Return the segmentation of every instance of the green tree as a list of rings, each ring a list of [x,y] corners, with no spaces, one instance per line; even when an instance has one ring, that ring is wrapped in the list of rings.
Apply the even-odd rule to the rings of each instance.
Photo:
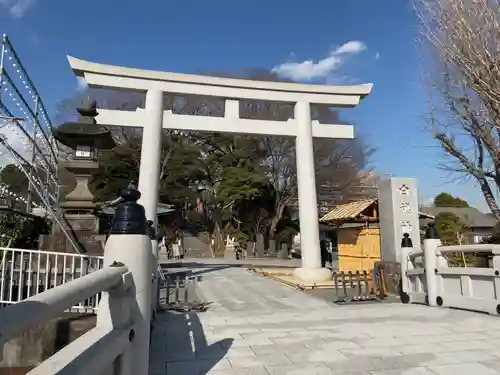
[[[442,212],[437,214],[435,218],[435,225],[441,240],[445,245],[452,245],[461,244],[462,240],[461,239],[463,234],[467,229],[466,225],[463,223],[457,215],[451,212]]]
[[[29,180],[21,169],[12,163],[2,168],[0,172],[0,184],[7,186],[9,191],[19,197],[28,198],[29,194]],[[23,211],[26,211],[26,204],[20,201],[15,201],[17,200],[10,196],[5,196],[5,198],[9,207]],[[45,174],[43,170],[36,170],[34,167],[32,176],[37,180],[44,181]],[[32,198],[32,202],[40,205],[42,201],[38,195],[33,191]],[[29,171],[29,166],[24,165],[25,171]]]
[[[13,215],[4,213],[0,213],[0,247],[4,247],[8,248],[11,247],[20,236],[21,234],[21,230],[20,221],[15,220]]]
[[[261,160],[255,150],[255,140],[250,136],[236,136],[216,133],[212,133],[210,137],[206,138],[203,143],[198,144],[199,150],[199,156],[191,162],[197,166],[196,175],[190,177],[198,183],[197,188],[205,201],[211,208],[211,213],[208,218],[209,228],[214,244],[213,250],[216,256],[222,254],[225,248],[225,239],[227,235],[241,232],[238,207],[246,201],[250,200],[258,195],[266,181],[265,171],[262,167]]]
[[[274,187],[270,183],[266,182],[261,186],[257,195],[255,195],[251,198],[241,202],[240,203],[237,208],[237,212],[239,223],[238,229],[243,233],[246,240],[255,241],[257,234],[264,233],[269,226],[269,221],[275,206],[274,196],[275,197]]]
[[[468,225],[455,214],[451,212],[442,212],[435,216],[435,223],[438,234],[444,246],[445,245],[462,245],[467,244],[467,239]],[[458,252],[456,253],[447,253],[445,256],[449,264],[453,266],[462,266],[466,267],[468,263],[476,262],[476,254],[467,254],[467,256],[462,252]]]
[[[454,207],[465,208],[470,207],[468,203],[460,198],[459,197],[455,197],[448,193],[444,192],[442,192],[435,197],[434,201],[434,205],[437,207]]]
[[[46,219],[37,217],[30,217],[14,212],[7,210],[0,212],[0,247],[10,247],[26,249],[38,249],[38,239],[41,234],[47,234],[51,231],[49,225]]]

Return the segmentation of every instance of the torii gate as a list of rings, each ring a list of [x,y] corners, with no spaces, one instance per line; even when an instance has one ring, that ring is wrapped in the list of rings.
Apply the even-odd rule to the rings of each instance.
[[[146,92],[145,110],[127,111],[100,109],[96,119],[98,124],[106,126],[143,126],[142,152],[140,164],[139,189],[142,195],[140,202],[145,208],[147,218],[153,221],[156,228],[157,219],[156,215],[160,169],[159,159],[161,150],[162,128],[185,130],[276,135],[296,137],[296,149],[302,266],[295,271],[295,276],[303,281],[312,282],[328,280],[331,276],[330,271],[321,267],[321,261],[313,147],[313,137],[344,139],[354,139],[354,130],[352,125],[324,124],[311,120],[310,104],[320,104],[339,107],[354,107],[371,92],[372,84],[349,86],[334,86],[255,81],[145,70],[89,62],[68,56],[70,65],[76,75],[85,79],[89,87]],[[225,114],[224,118],[173,114],[163,109],[163,96],[165,92],[219,97],[225,99]],[[295,103],[294,118],[285,122],[244,119],[239,118],[239,99]]]

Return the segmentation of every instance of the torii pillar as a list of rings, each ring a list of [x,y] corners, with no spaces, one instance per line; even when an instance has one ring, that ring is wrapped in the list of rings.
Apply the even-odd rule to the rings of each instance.
[[[306,102],[296,102],[294,110],[295,119],[297,123],[296,150],[296,162],[299,209],[302,267],[295,270],[294,275],[297,279],[309,282],[328,280],[331,278],[331,271],[325,268],[322,268],[320,244],[319,239],[319,220],[316,187],[313,143],[310,104]]]

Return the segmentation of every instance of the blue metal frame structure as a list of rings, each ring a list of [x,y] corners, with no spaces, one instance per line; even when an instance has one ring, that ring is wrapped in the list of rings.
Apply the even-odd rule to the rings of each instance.
[[[30,212],[33,206],[33,201],[37,200],[43,205],[49,205],[53,207],[57,204],[59,187],[58,180],[58,147],[52,135],[53,128],[50,118],[39,93],[7,35],[3,34],[1,38],[0,51],[0,134],[2,138],[2,144],[11,157],[12,163],[27,175],[29,182],[28,197],[26,197],[26,211]],[[16,145],[13,145],[7,131],[17,139]],[[19,139],[23,139],[25,148],[20,150]],[[33,196],[41,194],[45,197],[37,199]]]

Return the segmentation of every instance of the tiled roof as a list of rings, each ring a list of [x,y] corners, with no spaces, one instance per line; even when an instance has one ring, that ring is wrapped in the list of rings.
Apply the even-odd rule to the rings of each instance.
[[[343,220],[354,219],[359,215],[366,209],[379,200],[377,199],[366,199],[337,206],[318,220],[321,222],[326,222]],[[431,212],[427,211],[422,212],[418,212],[420,219],[434,219],[435,215]]]

